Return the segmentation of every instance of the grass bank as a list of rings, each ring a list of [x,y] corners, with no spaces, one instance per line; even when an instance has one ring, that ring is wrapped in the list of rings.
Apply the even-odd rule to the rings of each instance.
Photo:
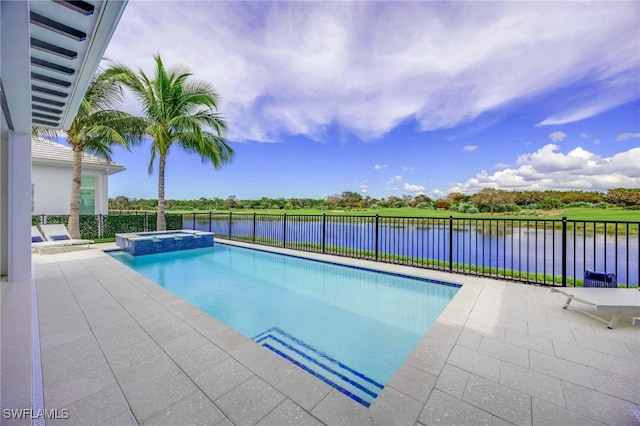
[[[640,211],[628,210],[617,208],[604,209],[588,208],[571,208],[555,210],[532,210],[515,213],[499,213],[491,214],[487,213],[465,214],[442,210],[428,210],[413,208],[384,208],[382,209],[336,210],[304,209],[291,210],[275,209],[248,210],[244,209],[232,210],[216,210],[211,212],[215,214],[222,214],[232,212],[236,214],[255,214],[320,215],[324,214],[331,215],[372,216],[377,215],[387,217],[414,217],[447,218],[451,216],[455,218],[484,219],[515,219],[560,220],[565,217],[570,220],[589,221],[613,221],[640,222]],[[193,210],[185,211],[175,210],[168,213],[190,214]],[[209,211],[196,211],[196,213],[209,213]]]

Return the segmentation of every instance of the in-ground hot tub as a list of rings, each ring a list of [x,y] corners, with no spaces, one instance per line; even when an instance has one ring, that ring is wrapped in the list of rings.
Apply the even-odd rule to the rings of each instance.
[[[168,252],[201,248],[213,247],[214,243],[214,233],[189,230],[175,230],[173,231],[148,232],[120,234],[116,234],[116,245],[129,254],[135,256]]]

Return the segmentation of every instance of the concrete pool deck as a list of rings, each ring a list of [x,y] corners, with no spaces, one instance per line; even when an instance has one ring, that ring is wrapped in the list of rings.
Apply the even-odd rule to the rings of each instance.
[[[268,248],[272,251],[462,284],[461,289],[368,410],[361,405],[196,308],[97,249],[34,256],[38,301],[45,408],[68,409],[69,418],[46,424],[132,424],[213,424],[264,425],[303,424],[358,425],[472,424],[503,425],[640,425],[636,413],[640,408],[640,328],[631,325],[631,315],[624,315],[615,330],[578,312],[562,309],[564,297],[541,287],[295,251]]]

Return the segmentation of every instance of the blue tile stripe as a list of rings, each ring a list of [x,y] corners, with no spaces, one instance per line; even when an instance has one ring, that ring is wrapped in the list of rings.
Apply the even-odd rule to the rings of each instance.
[[[365,393],[373,397],[373,398],[377,397],[377,393],[370,390],[363,386],[359,383],[352,380],[348,377],[342,374],[330,367],[322,363],[290,345],[287,344],[283,341],[273,336],[268,336],[263,339],[272,339],[289,350],[298,354],[308,361],[318,366],[326,371],[331,374],[336,376],[342,380],[343,382],[348,383],[353,386]],[[267,342],[262,343],[262,345],[271,349],[273,347]]]
[[[367,399],[375,399],[380,391],[363,386],[367,383],[381,390],[385,387],[354,369],[323,353],[308,344],[276,327],[274,327],[257,335],[253,339],[257,343],[279,355],[313,375],[355,401],[367,407],[371,404]],[[320,361],[299,349],[299,347],[309,351],[318,357],[328,361],[363,381],[360,383]],[[345,384],[355,388],[356,392],[345,389]],[[339,379],[337,383],[331,379],[331,374]],[[296,355],[302,357],[302,361],[295,358]],[[313,363],[321,369],[313,368]],[[274,347],[274,343],[281,348]],[[283,337],[276,336],[277,333]],[[291,344],[285,341],[290,340]],[[338,384],[341,380],[342,385]]]
[[[294,359],[290,357],[284,353],[275,348],[274,348],[267,344],[263,345],[263,346],[289,361],[295,365],[301,368],[311,374],[355,401],[361,404],[367,408],[370,406],[370,402],[365,401],[356,395],[343,388],[337,384],[319,374],[305,365]]]
[[[261,336],[266,335],[265,337],[270,337],[284,345],[287,344],[271,335],[271,333],[279,333],[296,344],[305,348],[319,356],[328,360],[343,369],[379,388],[379,389],[383,389],[385,386],[379,383],[335,359],[319,351],[312,346],[297,338],[285,332],[278,327],[274,327],[260,334],[252,339],[258,343],[265,338]],[[306,354],[300,354],[306,357]]]

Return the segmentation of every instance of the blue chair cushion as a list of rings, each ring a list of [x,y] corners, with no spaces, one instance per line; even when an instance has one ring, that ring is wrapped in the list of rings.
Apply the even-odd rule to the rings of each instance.
[[[37,243],[42,242],[44,241],[42,237],[38,236],[32,236],[32,243]]]
[[[69,240],[70,238],[66,235],[54,235],[51,237],[53,241]]]

